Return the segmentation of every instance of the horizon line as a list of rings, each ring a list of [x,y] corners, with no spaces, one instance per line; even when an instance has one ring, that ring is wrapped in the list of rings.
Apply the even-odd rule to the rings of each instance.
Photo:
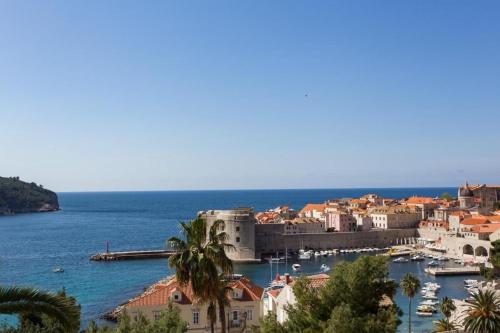
[[[53,191],[56,193],[115,193],[138,192],[214,192],[221,191],[219,192],[238,191],[283,191],[285,190],[290,191],[313,190],[364,190],[362,189],[371,190],[404,189],[447,189],[458,188],[458,186],[408,186],[406,187],[336,187],[300,188],[247,188],[233,189],[229,188],[219,189],[181,189],[159,190],[91,190]]]

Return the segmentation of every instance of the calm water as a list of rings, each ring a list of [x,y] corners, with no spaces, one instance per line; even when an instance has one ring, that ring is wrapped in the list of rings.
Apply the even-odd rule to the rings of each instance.
[[[436,196],[446,191],[454,193],[455,188],[419,188],[415,189],[361,189],[315,190],[215,191],[61,193],[59,195],[62,211],[50,213],[20,215],[0,218],[0,285],[26,285],[53,290],[65,288],[69,294],[76,296],[82,307],[83,321],[94,319],[140,292],[144,287],[171,273],[165,260],[148,260],[105,263],[88,261],[91,254],[104,250],[106,241],[110,242],[111,251],[138,249],[159,249],[164,247],[165,239],[179,233],[177,221],[193,218],[198,210],[233,208],[239,206],[252,206],[258,211],[285,204],[297,209],[309,202],[321,202],[327,199],[359,196],[366,193],[374,193],[391,198],[400,198],[415,195]],[[256,265],[238,265],[235,270],[247,275],[260,285],[266,285],[270,278],[270,264]],[[437,278],[442,285],[440,296],[464,297],[463,278]],[[391,275],[398,280],[405,272],[414,272],[424,281],[433,279],[423,273],[424,264],[420,263],[392,264]],[[305,272],[318,272],[322,260],[332,266],[339,260],[354,260],[354,255],[339,255],[303,264]],[[428,319],[416,319],[415,332],[421,332],[430,327]],[[407,300],[398,295],[397,302],[403,310],[407,309]],[[58,265],[65,269],[64,274],[54,274],[51,269]],[[280,272],[284,271],[284,265],[280,265]]]

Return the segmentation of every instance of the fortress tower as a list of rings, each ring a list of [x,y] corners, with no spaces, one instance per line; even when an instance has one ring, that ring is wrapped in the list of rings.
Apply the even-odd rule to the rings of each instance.
[[[199,212],[198,216],[206,220],[208,229],[216,220],[223,220],[225,223],[224,228],[219,231],[224,231],[228,234],[229,238],[227,242],[233,245],[235,249],[226,252],[229,258],[235,261],[253,261],[255,258],[255,224],[256,222],[252,208],[238,208],[231,210],[212,210]]]

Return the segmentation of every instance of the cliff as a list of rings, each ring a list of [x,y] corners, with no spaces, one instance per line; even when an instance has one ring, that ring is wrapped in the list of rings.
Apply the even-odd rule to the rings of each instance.
[[[19,180],[19,177],[0,177],[0,215],[34,212],[54,211],[59,209],[58,196],[53,192],[43,188],[43,186],[33,183],[29,183]]]

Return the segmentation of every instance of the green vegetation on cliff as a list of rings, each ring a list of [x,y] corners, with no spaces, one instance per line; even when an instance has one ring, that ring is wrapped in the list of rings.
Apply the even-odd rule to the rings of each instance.
[[[56,193],[43,188],[43,186],[35,183],[29,183],[19,180],[19,177],[0,177],[0,215],[5,214],[9,214],[58,210],[59,208],[58,199]]]

